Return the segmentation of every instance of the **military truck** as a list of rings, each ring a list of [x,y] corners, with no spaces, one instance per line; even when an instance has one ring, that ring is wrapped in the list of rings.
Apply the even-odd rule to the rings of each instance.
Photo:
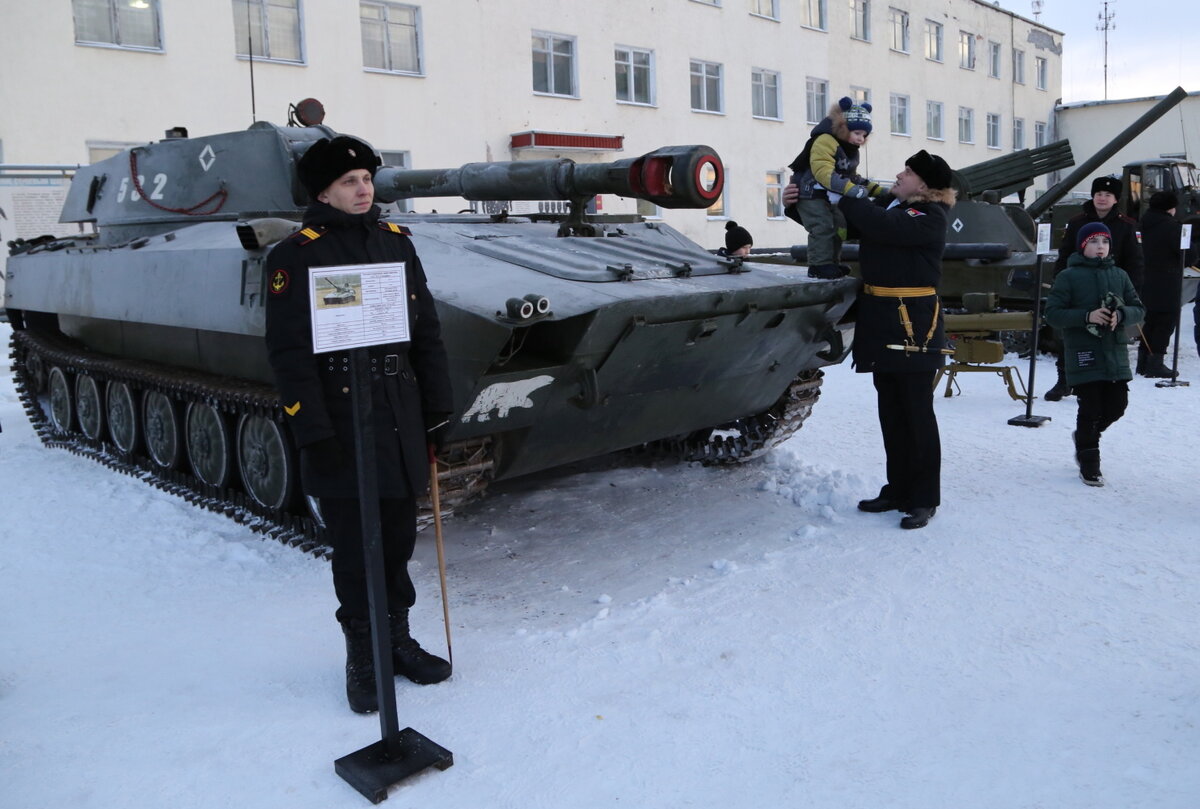
[[[378,203],[417,197],[459,197],[469,200],[566,200],[569,213],[558,217],[458,214],[398,214],[389,220],[410,229],[435,298],[449,357],[456,409],[439,466],[443,505],[451,510],[496,480],[629,448],[712,464],[737,462],[759,454],[798,430],[819,395],[823,366],[843,361],[853,330],[843,319],[858,290],[855,280],[816,281],[794,267],[767,267],[712,255],[664,223],[586,218],[587,202],[600,193],[636,197],[670,208],[707,208],[720,194],[724,171],[719,156],[706,146],[673,146],[609,163],[577,164],[567,159],[467,164],[455,169],[380,169],[375,177]],[[268,250],[297,228],[308,199],[294,166],[313,141],[338,134],[325,125],[279,126],[259,121],[244,131],[200,137],[168,137],[78,170],[63,208],[62,221],[94,223],[95,235],[15,241],[9,259],[5,304],[11,319],[15,382],[28,415],[46,445],[79,452],[309,549],[321,547],[319,528],[298,496],[296,452],[273,387],[263,339]]]

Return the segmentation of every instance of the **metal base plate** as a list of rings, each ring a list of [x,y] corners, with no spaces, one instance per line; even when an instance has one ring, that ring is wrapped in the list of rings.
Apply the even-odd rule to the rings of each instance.
[[[1190,382],[1181,380],[1175,379],[1173,380],[1167,380],[1156,382],[1155,386],[1160,388],[1184,386],[1190,386]]]
[[[432,766],[442,771],[453,765],[453,754],[410,727],[399,732],[398,756],[391,758],[387,757],[385,741],[381,740],[335,761],[335,772],[373,803],[378,803],[387,798],[388,788],[399,782]]]
[[[1047,416],[1033,415],[1022,415],[1009,419],[1007,423],[1014,426],[1039,427],[1046,422],[1051,421],[1051,417]]]

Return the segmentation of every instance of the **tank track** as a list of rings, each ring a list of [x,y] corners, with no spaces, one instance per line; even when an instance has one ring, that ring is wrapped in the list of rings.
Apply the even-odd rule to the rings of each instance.
[[[282,425],[283,413],[274,389],[266,384],[91,352],[70,338],[15,329],[12,335],[10,352],[16,390],[29,420],[45,447],[64,449],[97,461],[117,471],[143,480],[148,484],[245,525],[256,532],[321,558],[330,553],[320,524],[307,511],[304,498],[297,493],[289,510],[270,510],[234,486],[219,488],[205,483],[183,469],[166,470],[158,466],[143,451],[127,455],[103,437],[93,440],[77,430],[66,433],[57,432],[40,398],[46,386],[44,375],[53,366],[70,373],[86,372],[101,384],[111,381],[125,382],[138,391],[159,391],[178,405],[201,400],[234,419],[252,413]],[[491,478],[493,464],[490,438],[450,444],[439,455],[440,500],[444,517],[483,492]],[[422,528],[433,522],[432,509],[427,497],[421,503],[417,527]]]
[[[760,456],[784,441],[800,429],[819,397],[824,374],[820,369],[813,369],[797,376],[774,405],[761,413],[712,428],[645,444],[638,451],[658,457],[701,463],[707,466],[727,465],[741,463]]]

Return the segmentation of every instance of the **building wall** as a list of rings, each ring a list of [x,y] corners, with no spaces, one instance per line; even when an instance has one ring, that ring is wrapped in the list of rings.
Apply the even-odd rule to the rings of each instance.
[[[1121,176],[1124,164],[1133,161],[1153,159],[1165,156],[1183,156],[1200,166],[1200,91],[1189,95],[1072,189],[1076,193],[1088,194],[1093,177],[1111,174]],[[1070,140],[1077,165],[1094,154],[1163,98],[1159,97],[1085,103],[1059,106],[1056,113],[1059,136]]]
[[[304,64],[253,62],[255,118],[285,124],[288,104],[312,96],[324,102],[330,127],[363,137],[381,150],[407,151],[414,167],[454,166],[473,161],[568,157],[582,161],[619,159],[668,144],[701,143],[714,147],[728,166],[726,212],[754,234],[757,246],[783,246],[804,240],[802,229],[789,221],[767,219],[765,172],[782,171],[803,146],[813,123],[806,120],[806,79],[828,80],[830,102],[858,87],[871,92],[874,132],[863,153],[862,174],[890,182],[908,155],[922,148],[942,154],[954,167],[975,163],[1013,150],[1013,117],[1026,121],[1025,146],[1034,146],[1034,121],[1050,122],[1061,87],[1062,34],[978,0],[893,0],[893,7],[909,13],[910,51],[904,54],[890,48],[889,4],[870,1],[871,41],[855,40],[847,0],[827,0],[827,31],[800,26],[800,0],[779,0],[777,20],[750,14],[751,0],[723,0],[720,6],[694,0],[561,0],[419,0],[408,4],[420,8],[424,71],[420,77],[364,71],[357,3],[348,0],[301,0]],[[87,163],[89,144],[144,142],[161,138],[165,128],[180,125],[198,135],[240,129],[252,123],[250,62],[236,56],[231,0],[159,0],[163,51],[153,52],[75,45],[72,4],[0,0],[4,30],[21,33],[0,50],[0,140],[7,163]],[[576,37],[577,98],[550,97],[532,92],[530,42],[534,30]],[[653,107],[616,102],[614,90],[614,44],[654,51],[656,100]],[[529,129],[624,135],[624,152],[551,152],[510,149],[510,135]],[[693,58],[723,65],[725,109],[719,115],[691,111],[689,65]],[[751,72],[755,67],[780,73],[780,121],[752,117]],[[663,218],[710,248],[722,244],[725,219],[712,219],[702,211],[666,211]],[[889,97],[894,92],[910,98],[910,134],[889,133]],[[925,19],[944,25],[944,62],[929,61],[924,54]],[[945,138],[926,138],[925,101],[943,102]],[[977,69],[959,67],[958,38],[961,29],[977,36]],[[975,143],[959,143],[956,119],[960,105],[975,110]],[[1000,148],[987,147],[985,123],[988,112],[1000,115]],[[988,77],[987,42],[1001,43],[1001,77]],[[1013,83],[1012,47],[1025,50],[1025,84]],[[417,200],[416,210],[457,210],[461,200]],[[1035,87],[1035,57],[1047,58],[1047,88]],[[604,199],[603,211],[632,211],[629,200]]]

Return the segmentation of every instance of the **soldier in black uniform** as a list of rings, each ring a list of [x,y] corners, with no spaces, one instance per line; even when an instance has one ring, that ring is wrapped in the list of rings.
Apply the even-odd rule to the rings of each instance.
[[[856,186],[837,203],[853,234],[859,238],[863,294],[859,296],[853,355],[857,372],[872,372],[886,456],[887,482],[877,497],[859,502],[859,509],[869,512],[907,511],[900,525],[909,529],[925,527],[940,504],[940,437],[933,406],[933,380],[944,361],[944,322],[936,289],[941,278],[948,212],[957,197],[951,186],[951,170],[942,158],[922,150],[908,159],[889,194],[876,203],[869,201],[866,186]]]
[[[1094,179],[1091,188],[1092,199],[1083,203],[1082,211],[1068,221],[1055,266],[1055,275],[1066,267],[1068,258],[1075,251],[1080,229],[1090,222],[1104,223],[1111,233],[1111,256],[1117,266],[1125,270],[1139,295],[1142,289],[1144,259],[1138,222],[1120,212],[1116,206],[1122,191],[1122,182],[1114,176],[1102,176]],[[1047,401],[1057,401],[1072,393],[1065,376],[1062,355],[1059,349],[1056,360],[1057,379],[1055,383],[1043,396]],[[1060,333],[1056,333],[1060,346],[1062,341]]]
[[[404,227],[381,221],[379,208],[374,205],[373,175],[381,162],[370,146],[354,138],[343,136],[314,142],[297,164],[298,175],[313,201],[303,216],[303,228],[277,245],[268,256],[269,292],[266,305],[266,338],[271,365],[289,426],[301,450],[301,472],[304,494],[317,498],[333,553],[331,565],[338,608],[335,614],[345,633],[347,696],[352,710],[365,713],[377,710],[354,444],[349,352],[313,354],[308,271],[310,267],[403,262],[406,274],[410,341],[369,347],[372,411],[378,469],[382,533],[393,658],[396,672],[420,684],[440,682],[451,675],[450,663],[423,650],[410,635],[408,617],[416,595],[407,567],[416,539],[416,499],[428,486],[431,437],[448,421],[452,403],[447,360],[434,303],[419,259]]]

